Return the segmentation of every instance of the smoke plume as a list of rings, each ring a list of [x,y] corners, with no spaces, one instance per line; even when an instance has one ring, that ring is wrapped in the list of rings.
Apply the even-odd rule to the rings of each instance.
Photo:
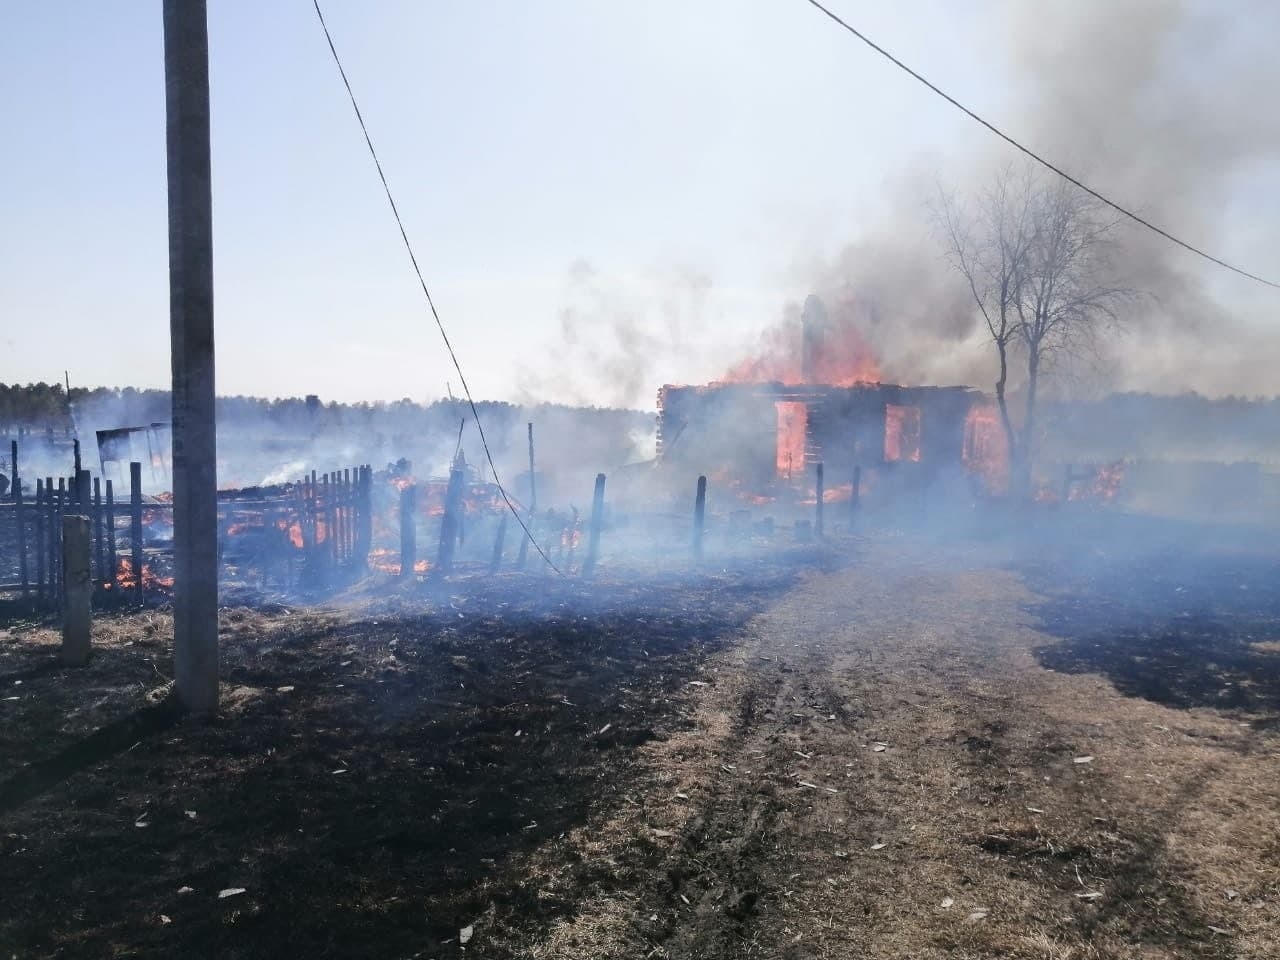
[[[1276,247],[1270,220],[1251,210],[1228,205],[1280,152],[1280,115],[1261,107],[1260,97],[1280,84],[1280,63],[1271,55],[1271,39],[1280,34],[1280,8],[1255,2],[1246,11],[1160,0],[1085,0],[1053,5],[1009,2],[999,19],[1007,33],[990,47],[1005,54],[1013,91],[1003,108],[974,104],[1035,151],[1050,158],[1112,198],[1195,244],[1266,273],[1280,272],[1266,252]],[[929,172],[922,167],[899,179],[880,222],[864,227],[837,255],[811,263],[804,282],[827,303],[846,305],[835,314],[875,348],[884,380],[912,383],[962,383],[991,389],[995,359],[965,287],[943,258],[930,211],[940,186],[961,195],[976,193],[1019,154],[995,139],[977,156],[952,156]],[[1192,390],[1213,395],[1272,393],[1280,339],[1261,323],[1277,306],[1277,293],[1230,274],[1140,227],[1124,224],[1118,231],[1120,282],[1142,294],[1127,312],[1122,330],[1057,390],[1143,390],[1170,393]],[[760,346],[766,352],[793,327],[799,304],[792,304]],[[1248,230],[1267,242],[1243,250],[1231,241]]]

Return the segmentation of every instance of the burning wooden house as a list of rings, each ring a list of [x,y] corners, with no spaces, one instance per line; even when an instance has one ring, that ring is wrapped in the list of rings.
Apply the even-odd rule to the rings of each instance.
[[[906,386],[879,382],[879,371],[868,347],[852,326],[831,322],[819,299],[811,296],[805,304],[795,348],[742,366],[727,381],[698,386],[663,386],[659,392],[658,453],[660,460],[721,478],[748,493],[768,495],[779,488],[812,486],[813,466],[823,462],[827,477],[837,485],[858,470],[893,474],[901,486],[924,486],[946,477],[979,476],[991,487],[1005,470],[1005,441],[989,399],[979,391],[963,386]]]
[[[944,474],[983,473],[981,467],[1002,451],[997,423],[983,394],[966,387],[914,387],[872,382],[850,386],[716,383],[704,386],[663,386],[659,395],[658,452],[664,462],[678,462],[705,474],[729,477],[751,491],[807,482],[815,464],[824,463],[829,477],[850,477],[855,467],[896,471],[912,484],[932,482]]]

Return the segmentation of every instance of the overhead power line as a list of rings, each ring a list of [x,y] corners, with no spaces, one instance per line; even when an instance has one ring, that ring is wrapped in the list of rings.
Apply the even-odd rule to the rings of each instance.
[[[936,94],[1021,152],[1046,168],[1129,219],[1188,251],[1223,268],[1262,284],[1280,289],[1280,283],[1249,272],[1211,254],[1181,239],[1090,187],[1017,140],[954,98],[844,20],[818,0],[805,0],[835,23]]]
[[[499,477],[477,408],[458,359],[433,300],[409,238],[388,182],[352,88],[317,0],[313,0],[314,8],[369,150],[404,245],[434,321],[457,373],[478,432],[487,461],[504,502],[530,542],[541,557],[557,574],[564,576],[538,543],[509,497]]]

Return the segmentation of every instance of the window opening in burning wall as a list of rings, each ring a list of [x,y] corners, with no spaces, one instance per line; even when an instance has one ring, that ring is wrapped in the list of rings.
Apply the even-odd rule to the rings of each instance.
[[[886,404],[885,411],[885,437],[884,458],[886,462],[903,461],[919,462],[921,458],[920,442],[921,434],[921,409],[917,407]]]
[[[804,470],[808,417],[807,405],[801,401],[779,401],[775,404],[777,413],[776,456],[777,475],[789,483],[795,474],[803,475]]]
[[[1007,438],[997,410],[993,405],[975,405],[969,412],[966,419],[962,458],[966,468],[972,473],[982,477],[987,493],[1004,493],[1008,488],[1008,449]]]

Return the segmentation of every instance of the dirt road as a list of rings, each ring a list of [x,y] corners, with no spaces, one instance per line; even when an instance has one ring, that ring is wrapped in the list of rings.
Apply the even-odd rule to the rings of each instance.
[[[1126,632],[1112,629],[1124,605],[1063,587],[1090,627],[1063,647],[1073,614],[1051,619],[1005,548],[928,545],[877,537],[839,545],[839,561],[798,574],[789,566],[656,583],[569,584],[561,596],[483,580],[492,596],[394,594],[341,610],[224,610],[224,716],[214,725],[138,720],[134,711],[170,672],[167,617],[153,610],[99,622],[94,661],[80,672],[50,662],[57,632],[39,624],[11,628],[0,651],[0,877],[3,956],[63,956],[683,958],[1270,958],[1280,955],[1280,759],[1276,738],[1279,578],[1270,566],[1247,575],[1229,564],[1214,582],[1194,571],[1125,609]],[[1135,615],[1134,609],[1165,611],[1214,640],[1185,648]],[[1093,651],[1126,680],[1158,674],[1157,694],[1177,707],[1119,693],[1108,674],[1089,671]],[[1226,618],[1224,599],[1263,596],[1249,625]],[[1168,605],[1200,588],[1197,620]]]
[[[608,820],[574,833],[571,844],[583,858],[614,862],[614,876],[532,952],[545,957],[636,956],[640,940],[654,957],[1274,957],[1280,949],[1278,825],[1280,762],[1272,735],[1213,710],[1178,711],[1118,695],[1110,682],[1095,675],[1066,676],[1042,669],[1032,651],[1053,641],[1034,629],[1033,598],[1016,576],[980,554],[880,543],[848,569],[811,576],[748,626],[742,642],[710,661],[691,692],[697,703],[695,729],[646,747],[647,779]],[[547,884],[556,884],[558,851],[543,865]]]

